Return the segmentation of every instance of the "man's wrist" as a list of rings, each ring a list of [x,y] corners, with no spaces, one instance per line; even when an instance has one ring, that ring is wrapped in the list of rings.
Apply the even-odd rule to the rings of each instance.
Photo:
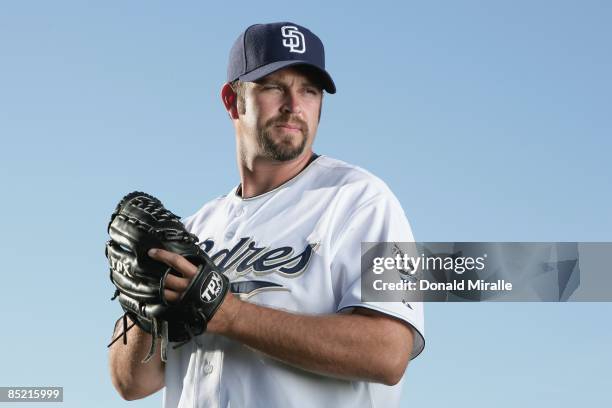
[[[237,296],[232,293],[228,293],[217,311],[207,326],[207,332],[211,333],[227,335],[227,334],[231,333],[233,326],[239,315],[243,305],[245,302],[241,300]]]

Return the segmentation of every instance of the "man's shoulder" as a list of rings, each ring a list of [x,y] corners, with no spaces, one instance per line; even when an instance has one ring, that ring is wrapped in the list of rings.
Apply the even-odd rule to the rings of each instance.
[[[192,225],[200,218],[210,218],[211,215],[220,208],[221,208],[227,199],[228,195],[222,195],[211,200],[207,202],[199,208],[196,212],[189,216],[184,218],[182,221],[184,223],[188,230],[190,230]]]
[[[345,190],[357,192],[361,195],[371,196],[386,195],[393,195],[387,184],[380,178],[369,171],[359,166],[337,159],[326,156],[321,156],[312,163],[318,168],[316,178],[321,185],[330,184],[342,188]]]

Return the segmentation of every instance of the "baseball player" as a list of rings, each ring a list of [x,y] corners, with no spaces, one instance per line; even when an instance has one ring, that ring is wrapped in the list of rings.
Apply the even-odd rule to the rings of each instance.
[[[402,380],[409,360],[417,356],[424,347],[423,311],[421,303],[365,302],[361,300],[360,242],[413,241],[411,229],[398,200],[382,181],[361,168],[313,152],[312,148],[320,117],[324,92],[335,94],[336,86],[325,68],[323,44],[318,37],[306,28],[291,22],[251,25],[238,37],[230,52],[227,81],[220,94],[235,130],[240,184],[184,220],[186,228],[200,239],[201,247],[230,280],[232,295],[227,296],[208,325],[206,332],[179,348],[168,347],[166,363],[157,355],[145,365],[140,362],[150,348],[151,336],[137,327],[130,331],[128,344],[118,342],[110,348],[110,369],[113,383],[122,397],[128,400],[142,398],[164,388],[164,407],[399,407]],[[169,275],[165,283],[165,298],[178,301],[197,268],[182,256],[158,248],[148,254],[179,272],[183,277]]]

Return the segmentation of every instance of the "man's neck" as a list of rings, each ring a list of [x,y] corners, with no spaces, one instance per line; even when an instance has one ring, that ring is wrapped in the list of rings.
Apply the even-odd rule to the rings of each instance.
[[[308,151],[293,160],[284,162],[258,159],[249,164],[239,161],[239,169],[241,180],[241,184],[239,192],[243,198],[251,198],[268,192],[280,186],[297,175],[316,157],[312,151]]]

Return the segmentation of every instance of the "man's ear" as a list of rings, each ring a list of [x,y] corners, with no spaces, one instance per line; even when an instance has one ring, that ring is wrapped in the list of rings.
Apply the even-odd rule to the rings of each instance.
[[[237,106],[237,95],[234,91],[229,83],[225,83],[221,90],[221,98],[224,105],[231,119],[235,120],[239,118]]]

